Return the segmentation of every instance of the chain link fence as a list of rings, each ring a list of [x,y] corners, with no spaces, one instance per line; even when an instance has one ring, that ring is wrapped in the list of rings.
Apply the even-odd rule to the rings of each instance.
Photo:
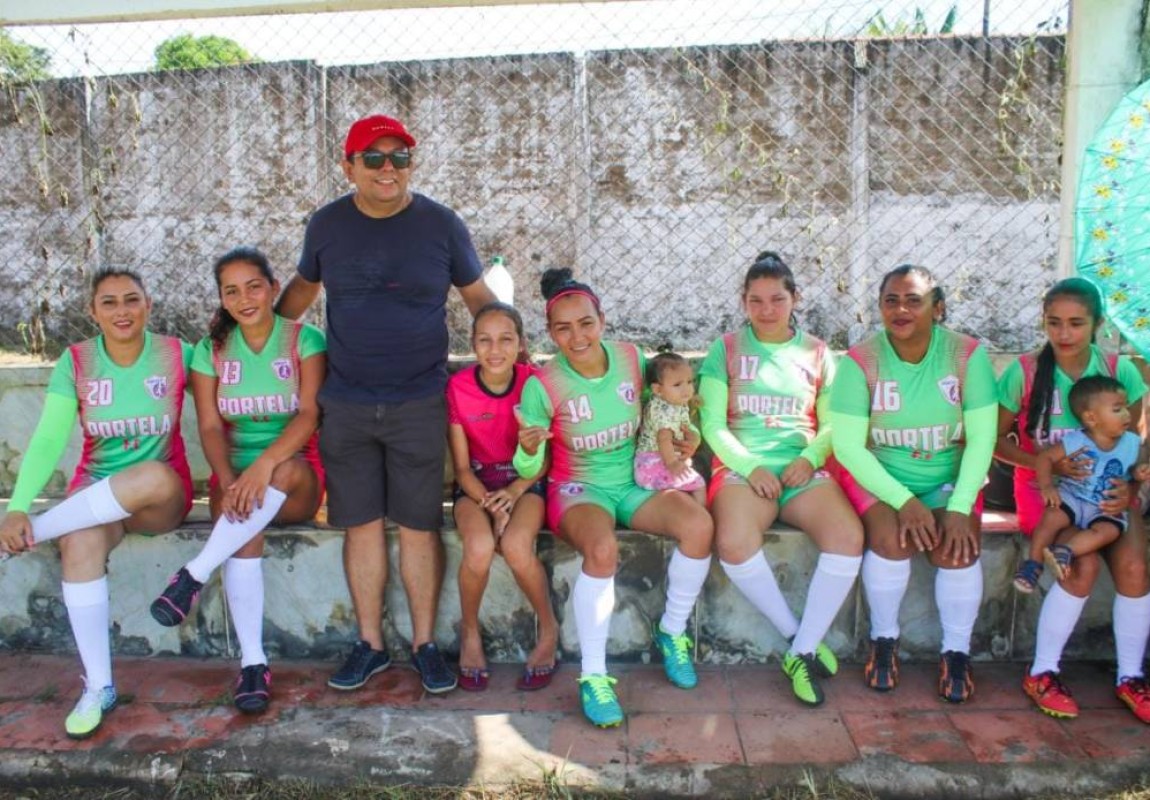
[[[741,276],[761,249],[780,251],[799,277],[803,325],[841,348],[876,325],[877,277],[902,262],[924,264],[939,276],[951,299],[951,325],[981,335],[994,349],[1019,350],[1035,343],[1039,295],[1055,277],[1066,0],[945,5],[851,0],[764,3],[745,0],[672,0],[242,17],[0,29],[0,146],[6,168],[0,183],[0,256],[7,276],[0,304],[0,346],[50,355],[94,330],[86,315],[86,277],[103,263],[137,268],[155,297],[154,327],[197,340],[217,302],[210,266],[216,256],[241,243],[265,249],[285,281],[294,271],[308,214],[349,189],[338,164],[347,125],[370,112],[398,115],[419,140],[412,187],[455,208],[468,224],[481,257],[504,256],[536,349],[547,349],[537,279],[547,266],[570,266],[601,293],[613,336],[696,351],[738,323]],[[155,48],[179,35],[228,37],[252,60],[220,68],[158,70]],[[456,297],[449,307],[453,352],[467,352],[469,318]]]

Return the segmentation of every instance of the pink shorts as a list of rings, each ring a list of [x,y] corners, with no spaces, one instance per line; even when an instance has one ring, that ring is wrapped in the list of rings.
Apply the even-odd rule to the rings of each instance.
[[[1026,536],[1030,536],[1039,523],[1045,507],[1042,497],[1036,485],[1028,478],[1020,476],[1015,472],[1014,493],[1019,531]]]
[[[878,498],[862,487],[854,477],[838,463],[836,459],[830,458],[825,466],[838,483],[855,511],[860,517],[876,503],[879,502]],[[917,496],[930,508],[944,508],[954,485],[944,485]],[[979,491],[971,512],[972,516],[981,517],[984,504],[982,491]]]
[[[747,480],[715,458],[712,465],[712,474],[707,493],[706,504],[709,510],[721,489],[727,486],[735,485],[748,486]],[[807,484],[793,488],[784,487],[777,501],[780,507],[784,506],[793,498],[814,487],[833,481],[832,477],[824,467],[815,470]]]
[[[671,475],[658,452],[638,452],[635,457],[634,466],[635,482],[642,488],[655,491],[671,489],[689,492],[706,487],[704,479],[691,467],[680,476]]]

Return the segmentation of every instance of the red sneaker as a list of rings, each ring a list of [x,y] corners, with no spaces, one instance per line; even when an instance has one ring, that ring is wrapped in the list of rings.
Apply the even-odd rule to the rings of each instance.
[[[1078,716],[1079,708],[1069,689],[1061,683],[1058,673],[1047,671],[1032,677],[1028,671],[1024,676],[1022,684],[1023,691],[1031,698],[1042,712],[1054,717],[1072,719]]]
[[[1134,678],[1128,677],[1121,680],[1116,689],[1116,696],[1128,706],[1137,718],[1144,723],[1150,724],[1150,690],[1145,679],[1141,677]]]

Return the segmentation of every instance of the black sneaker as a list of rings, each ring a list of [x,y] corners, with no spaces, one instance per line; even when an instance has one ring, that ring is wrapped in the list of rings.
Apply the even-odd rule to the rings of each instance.
[[[436,694],[449,692],[457,687],[457,678],[455,674],[447,665],[435,642],[427,642],[413,652],[412,661],[412,668],[419,672],[423,688],[429,693]]]
[[[871,688],[881,692],[891,691],[897,686],[899,675],[898,638],[880,637],[871,641],[870,655],[864,669],[864,675],[867,685]]]
[[[373,650],[367,641],[361,640],[356,643],[347,659],[341,667],[328,681],[328,686],[340,690],[353,690],[362,687],[370,677],[387,669],[392,664],[387,650]]]
[[[182,567],[171,578],[168,586],[150,606],[150,613],[159,624],[168,627],[177,626],[186,618],[197,599],[203,584],[192,577],[186,568]]]
[[[970,658],[968,654],[957,651],[947,651],[940,656],[939,688],[938,692],[941,699],[949,703],[958,704],[966,702],[974,693],[973,671],[970,664]]]
[[[247,714],[259,714],[266,710],[269,704],[271,676],[269,668],[263,663],[242,668],[233,693],[234,706],[240,711]]]

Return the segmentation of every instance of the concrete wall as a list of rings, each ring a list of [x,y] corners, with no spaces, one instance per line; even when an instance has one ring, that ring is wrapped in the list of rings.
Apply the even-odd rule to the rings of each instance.
[[[0,145],[7,167],[0,189],[0,256],[7,290],[0,298],[0,344],[50,346],[91,332],[83,311],[83,277],[101,262],[140,267],[157,297],[157,327],[198,338],[216,301],[208,268],[213,256],[240,242],[263,246],[285,277],[292,272],[309,212],[347,187],[335,167],[346,125],[365,112],[387,111],[405,118],[420,140],[414,187],[455,207],[471,227],[480,256],[505,255],[536,342],[543,339],[537,277],[547,265],[571,265],[600,290],[615,334],[654,344],[669,340],[681,349],[702,348],[737,321],[739,279],[756,252],[769,247],[785,253],[801,279],[804,324],[839,346],[863,334],[871,323],[876,277],[901,261],[924,262],[944,278],[956,326],[977,331],[1000,349],[1019,349],[1033,343],[1038,294],[1054,275],[1058,213],[1058,161],[1064,42],[1059,37],[787,42],[756,45],[395,63],[321,69],[310,63],[282,63],[187,73],[146,74],[41,83],[0,101]],[[467,316],[456,299],[450,308],[455,347],[465,350]]]
[[[235,655],[224,594],[216,578],[207,585],[191,621],[176,629],[162,628],[149,617],[148,606],[173,571],[199,551],[208,533],[206,506],[201,500],[184,527],[165,536],[129,536],[110,558],[114,649],[119,653],[137,655],[172,653],[209,656]],[[321,527],[302,526],[269,533],[265,560],[267,589],[266,640],[271,657],[336,658],[355,637],[355,624],[342,573],[342,532]],[[49,545],[0,564],[0,648],[71,651],[73,647],[60,594],[60,571],[56,547]],[[979,658],[1024,659],[1032,652],[1040,595],[1023,596],[1012,590],[1011,577],[1025,545],[992,513],[983,522],[996,530],[984,536],[982,564],[986,583],[984,607],[974,634],[973,652]],[[614,659],[644,660],[650,657],[650,625],[664,607],[666,566],[674,544],[667,539],[631,533],[621,537],[617,605],[608,649]],[[748,603],[715,564],[696,608],[691,630],[700,660],[712,663],[764,661],[781,651],[786,642]],[[0,494],[9,492],[41,408],[48,367],[0,367]],[[496,559],[481,615],[487,654],[494,661],[521,661],[534,638],[535,617],[502,559]],[[929,660],[936,658],[940,635],[933,591],[933,569],[917,557],[902,615],[904,656]],[[792,529],[770,531],[764,549],[795,612],[802,608],[819,553],[810,540]],[[561,646],[569,658],[578,652],[570,595],[582,561],[566,544],[544,533],[537,548],[546,570],[561,624]],[[1113,644],[1109,612],[1114,590],[1107,576],[1102,578],[1067,652],[1067,658],[1110,658]],[[458,648],[459,601],[455,578],[461,558],[461,543],[449,516],[445,520],[447,571],[435,636],[452,651]],[[864,657],[868,615],[861,592],[855,588],[825,640],[844,659]],[[400,579],[397,535],[389,532],[391,578],[387,592],[385,630],[397,657],[406,658],[412,630]],[[80,453],[77,435],[45,493],[61,493]],[[195,435],[186,436],[194,477],[206,481],[207,469]],[[196,429],[191,402],[183,423],[188,432]]]
[[[294,528],[269,532],[264,565],[266,587],[265,642],[270,657],[337,659],[357,637],[354,617],[342,572],[342,532],[310,528]],[[160,537],[130,535],[111,555],[109,566],[114,652],[127,655],[177,654],[216,657],[238,654],[219,578],[208,582],[190,619],[178,628],[161,628],[147,610],[173,571],[196,554],[206,538],[208,528],[200,523]],[[59,562],[54,547],[47,546],[0,564],[0,649],[75,651],[60,594]],[[986,533],[983,542],[984,600],[971,646],[974,658],[1025,661],[1033,654],[1036,620],[1044,591],[1022,596],[1010,585],[1014,570],[1025,549],[1018,534]],[[646,661],[652,657],[650,630],[665,604],[665,573],[674,543],[660,537],[629,533],[620,537],[620,567],[608,651],[613,660]],[[697,658],[704,663],[756,663],[779,657],[787,643],[730,582],[715,563],[697,603],[689,631],[697,645]],[[487,656],[494,662],[522,662],[534,641],[535,617],[502,559],[495,560],[480,616]],[[912,580],[901,609],[903,657],[936,661],[941,636],[934,596],[934,571],[921,556],[912,561]],[[792,529],[769,532],[764,550],[792,610],[801,613],[819,553],[809,538]],[[570,593],[582,565],[579,556],[564,543],[544,533],[537,544],[561,627],[560,645],[567,661],[579,653]],[[1114,653],[1109,614],[1114,590],[1108,576],[1102,577],[1065,654],[1068,659],[1110,659]],[[869,618],[860,587],[856,585],[824,640],[843,660],[865,659]],[[385,635],[397,659],[408,659],[412,630],[399,572],[398,533],[389,532],[390,576],[386,596]],[[459,597],[456,578],[463,548],[451,526],[444,531],[448,567],[434,635],[449,652],[458,652]]]

